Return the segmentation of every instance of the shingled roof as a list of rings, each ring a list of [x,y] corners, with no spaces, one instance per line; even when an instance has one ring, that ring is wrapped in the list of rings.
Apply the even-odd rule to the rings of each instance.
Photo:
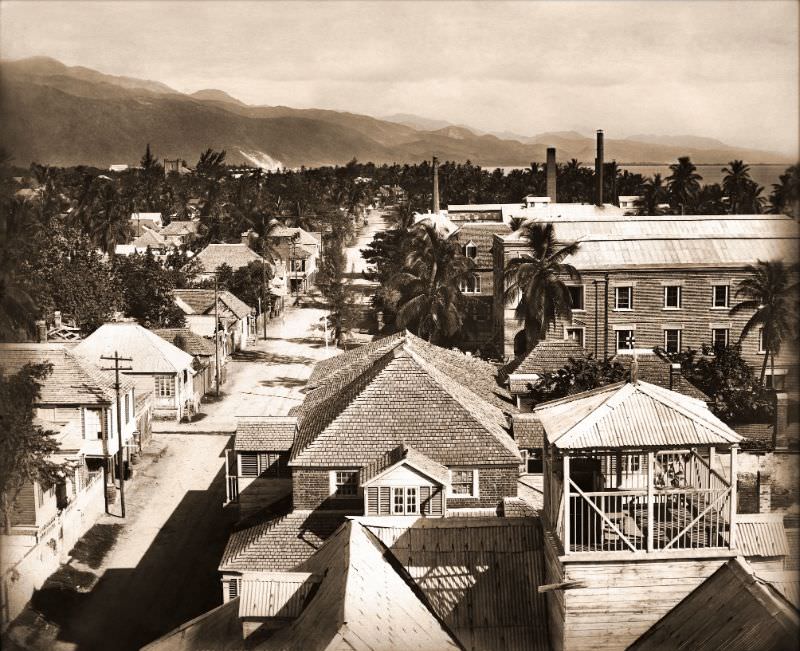
[[[293,569],[312,555],[323,543],[345,521],[345,514],[341,512],[327,511],[293,511],[287,515],[232,533],[225,548],[219,568],[223,572],[270,571],[288,571]]]
[[[169,343],[194,356],[213,356],[215,353],[215,348],[213,343],[207,339],[193,332],[187,328],[161,328],[151,330]]]
[[[512,420],[512,429],[514,438],[520,448],[539,448],[543,447],[544,435],[544,429],[541,422],[536,414],[532,413],[522,413],[514,416]]]
[[[671,361],[662,353],[656,350],[636,350],[636,356],[638,367],[638,378],[642,380],[706,402],[710,400],[708,396],[683,376],[679,367],[673,370]],[[632,351],[620,351],[610,361],[619,363],[627,368],[631,366],[633,356]]]
[[[745,561],[735,558],[727,562],[658,621],[628,648],[637,651],[671,649],[724,649],[728,651],[768,651],[796,648],[800,630],[800,616],[795,608],[777,591],[754,575],[752,568]]]
[[[309,393],[301,406],[295,412],[298,417],[298,434],[292,453],[292,465],[368,464],[379,455],[404,442],[439,463],[446,465],[475,464],[519,464],[519,455],[516,445],[509,435],[506,414],[488,400],[485,391],[487,378],[479,378],[485,363],[473,364],[458,353],[453,353],[464,359],[458,363],[410,333],[404,333],[385,348],[378,346],[348,363]],[[464,373],[463,385],[457,378]]]
[[[447,483],[449,476],[448,468],[432,460],[404,443],[390,450],[365,466],[361,473],[361,484],[365,485],[392,468],[401,464],[407,463],[418,470],[441,484]]]
[[[63,344],[39,343],[0,343],[0,371],[6,375],[16,373],[26,364],[49,363],[53,365],[52,372],[42,380],[39,399],[36,404],[47,405],[110,405],[116,398],[114,387],[115,379],[113,374],[99,369],[94,365],[67,349]],[[134,386],[130,378],[121,375],[120,382],[125,392]]]
[[[263,258],[245,244],[210,244],[196,255],[193,260],[198,262],[202,272],[209,273],[213,272],[223,264],[225,264],[235,270],[245,266],[254,261],[262,262]]]
[[[450,237],[462,247],[471,242],[477,247],[477,254],[474,260],[475,266],[480,269],[493,269],[493,260],[492,249],[495,235],[507,235],[512,232],[510,227],[502,222],[465,222],[458,225],[458,229]]]
[[[288,451],[291,447],[294,440],[297,421],[296,417],[288,416],[259,416],[257,417],[238,417],[234,445],[234,449],[238,451]]]
[[[188,220],[174,220],[167,225],[159,232],[163,236],[180,236],[192,234],[197,234],[200,222]]]
[[[185,310],[185,305],[192,310],[187,314],[211,314],[214,310],[214,297],[215,293],[213,289],[176,289],[172,292],[176,299],[180,299],[178,306]],[[217,290],[218,300],[234,314],[237,318],[241,319],[252,313],[253,309],[228,290]]]
[[[573,339],[546,339],[541,341],[508,372],[513,375],[529,375],[533,374],[540,375],[546,372],[552,372],[562,368],[567,364],[570,358],[583,359],[587,358],[587,351]]]

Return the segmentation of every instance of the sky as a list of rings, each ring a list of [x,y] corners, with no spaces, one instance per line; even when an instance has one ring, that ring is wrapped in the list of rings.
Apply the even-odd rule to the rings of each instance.
[[[160,81],[184,93],[216,87],[250,104],[327,108],[379,116],[406,113],[462,124],[486,131],[531,135],[551,131],[576,130],[589,134],[602,127],[610,139],[640,134],[708,136],[731,144],[793,154],[798,152],[799,95],[798,6],[797,0],[621,0],[502,2],[257,2],[93,0],[60,2],[0,0],[0,58],[13,59],[41,55],[110,73]]]

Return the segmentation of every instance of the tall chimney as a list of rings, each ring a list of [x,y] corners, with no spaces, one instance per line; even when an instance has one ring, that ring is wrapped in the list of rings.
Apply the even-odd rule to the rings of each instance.
[[[37,343],[43,343],[47,342],[47,333],[48,333],[46,321],[44,320],[37,320],[35,323],[36,329]]]
[[[547,147],[546,172],[546,190],[551,203],[557,203],[556,192],[556,149],[553,147]]]
[[[603,175],[604,151],[603,130],[597,130],[596,139],[597,137],[597,149],[595,163],[595,170],[596,190],[595,194],[596,198],[596,206],[603,206]]]
[[[433,213],[438,214],[440,210],[439,195],[438,170],[438,159],[434,156],[432,161],[433,171]]]

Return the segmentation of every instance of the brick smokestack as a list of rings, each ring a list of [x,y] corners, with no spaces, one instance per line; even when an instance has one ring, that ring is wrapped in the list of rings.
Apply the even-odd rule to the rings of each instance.
[[[596,189],[595,194],[597,206],[602,206],[603,202],[603,175],[604,153],[604,135],[602,130],[597,130],[596,139],[596,146],[595,173]]]
[[[551,203],[557,203],[556,184],[556,149],[553,147],[547,147],[546,170],[546,191]]]
[[[440,209],[439,191],[438,174],[438,160],[435,156],[432,160],[433,172],[433,213],[439,213]]]

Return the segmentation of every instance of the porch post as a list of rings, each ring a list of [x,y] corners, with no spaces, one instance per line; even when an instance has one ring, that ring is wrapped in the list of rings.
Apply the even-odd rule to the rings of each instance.
[[[647,455],[647,464],[648,468],[647,473],[647,538],[646,543],[648,553],[653,551],[654,512],[654,453],[651,449]]]
[[[563,455],[563,504],[564,524],[563,528],[564,540],[564,553],[567,554],[570,552],[570,542],[571,538],[570,529],[570,490],[569,486],[570,478],[570,458],[568,452]]]
[[[732,550],[736,548],[736,525],[737,499],[737,457],[738,445],[732,445],[730,451],[730,504],[729,527],[729,546]]]

